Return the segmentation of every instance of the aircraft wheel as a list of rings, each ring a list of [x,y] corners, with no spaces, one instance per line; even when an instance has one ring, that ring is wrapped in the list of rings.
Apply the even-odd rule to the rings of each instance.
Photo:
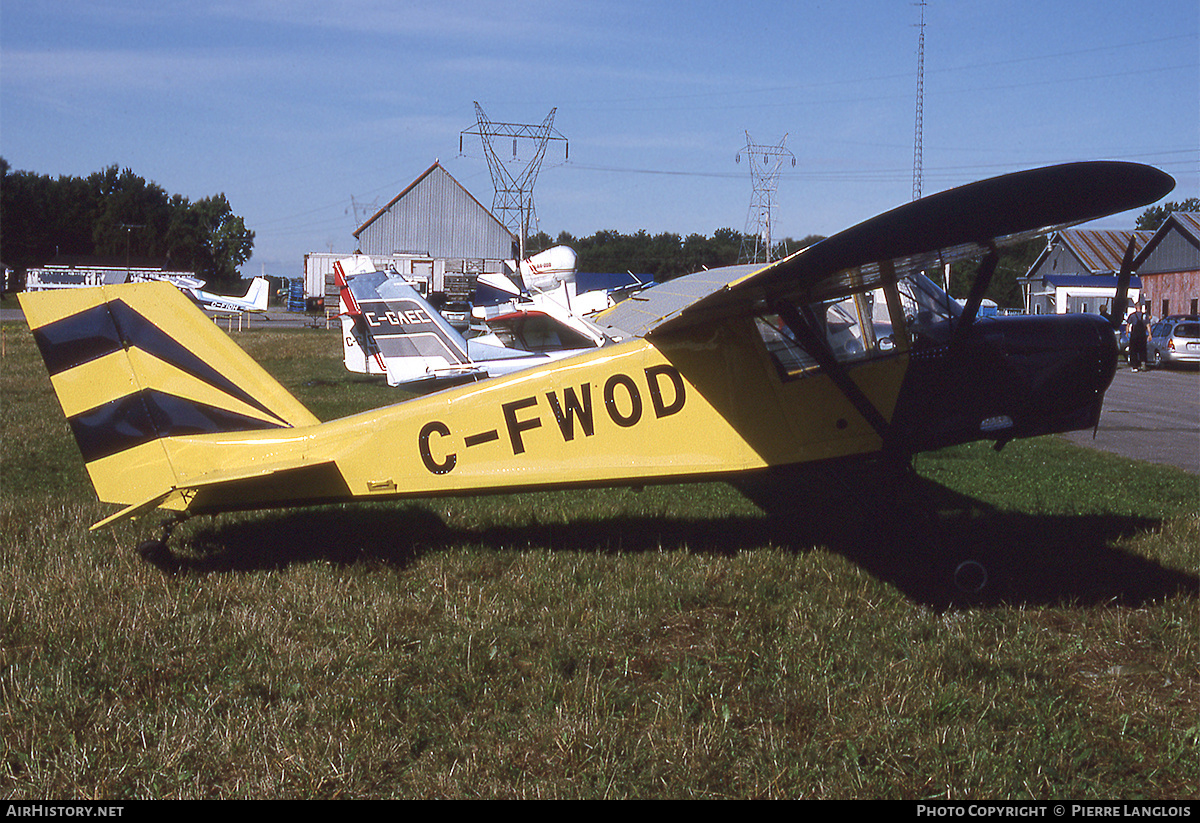
[[[151,539],[141,543],[137,548],[139,555],[147,562],[161,569],[168,569],[177,566],[176,559],[164,540]]]
[[[978,594],[988,585],[988,574],[985,566],[976,560],[966,560],[959,563],[955,568],[953,574],[954,585],[961,591],[970,594]]]

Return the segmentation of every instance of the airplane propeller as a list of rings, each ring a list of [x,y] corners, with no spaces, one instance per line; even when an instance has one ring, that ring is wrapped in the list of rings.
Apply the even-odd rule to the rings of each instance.
[[[1133,269],[1135,256],[1134,251],[1137,238],[1135,233],[1131,238],[1124,255],[1121,269],[1118,276],[1117,285],[1111,312],[1110,321],[1114,329],[1119,329],[1124,319],[1127,302],[1128,290]]]

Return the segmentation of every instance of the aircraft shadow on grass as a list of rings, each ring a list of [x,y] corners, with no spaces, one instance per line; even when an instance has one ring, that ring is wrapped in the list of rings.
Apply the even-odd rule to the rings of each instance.
[[[207,525],[186,541],[188,550],[160,561],[164,571],[191,573],[269,570],[312,561],[340,564],[370,563],[404,566],[426,554],[464,545],[498,550],[543,547],[551,550],[631,554],[676,550],[723,555],[770,545],[798,552],[824,549],[840,554],[877,579],[896,587],[913,601],[934,608],[1117,603],[1136,606],[1177,594],[1200,595],[1200,578],[1116,547],[1120,541],[1161,527],[1161,520],[1108,514],[1045,515],[1003,511],[922,478],[912,478],[911,489],[926,504],[920,517],[906,517],[877,500],[806,505],[797,516],[781,518],[742,516],[699,518],[612,516],[561,523],[465,528],[449,526],[437,513],[421,505],[352,509],[337,507],[267,513],[257,519]],[[959,580],[954,573],[967,560],[986,570],[986,584],[976,590],[978,568]]]

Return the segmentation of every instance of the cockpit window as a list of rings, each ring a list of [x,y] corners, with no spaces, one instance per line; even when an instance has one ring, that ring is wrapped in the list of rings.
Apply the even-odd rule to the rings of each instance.
[[[918,334],[957,315],[959,306],[923,275],[911,275],[897,283],[897,305],[904,318],[893,318],[884,289],[880,288],[838,299],[812,303],[801,313],[823,339],[834,357],[840,362],[850,363],[888,355],[896,348],[895,329],[903,329],[908,336]],[[777,314],[762,314],[756,318],[756,327],[781,376],[786,380],[801,377],[819,368],[818,360],[784,318]]]
[[[818,328],[834,357],[841,361],[846,362],[868,358],[891,348],[886,342],[881,346],[875,331],[873,297],[868,293],[838,300],[812,304],[806,313],[813,325]],[[783,379],[799,377],[818,366],[818,361],[799,339],[783,317],[777,314],[764,314],[756,318],[756,326]]]
[[[918,273],[906,277],[899,281],[898,288],[906,324],[911,332],[918,334],[932,327],[946,322],[958,317],[962,308],[926,276]]]
[[[777,315],[756,316],[756,326],[769,354],[776,366],[781,378],[786,379],[802,376],[808,371],[817,367],[817,362],[795,339],[781,318]]]
[[[561,324],[539,315],[528,315],[508,321],[496,321],[491,324],[491,330],[508,346],[533,352],[537,352],[567,348],[581,348],[592,347],[594,343],[575,331]]]

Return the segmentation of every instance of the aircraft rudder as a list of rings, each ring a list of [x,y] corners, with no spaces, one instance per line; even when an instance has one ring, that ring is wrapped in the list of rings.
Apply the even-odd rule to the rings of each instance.
[[[173,487],[176,475],[163,440],[174,436],[304,426],[320,422],[170,283],[141,283],[120,286],[64,290],[21,295],[21,304],[60,403],[101,501],[133,504]]]
[[[340,313],[355,322],[342,324],[346,333],[343,338],[347,367],[354,371],[361,364],[369,374],[386,374],[390,386],[445,376],[448,369],[455,374],[470,363],[466,339],[402,277],[372,270],[357,273],[335,266],[335,275],[340,291]],[[365,361],[360,364],[360,355],[351,349],[360,347]]]
[[[261,277],[257,277],[252,280],[250,288],[246,297],[247,302],[251,304],[256,311],[267,311],[268,305],[270,286],[269,281],[265,278]]]

